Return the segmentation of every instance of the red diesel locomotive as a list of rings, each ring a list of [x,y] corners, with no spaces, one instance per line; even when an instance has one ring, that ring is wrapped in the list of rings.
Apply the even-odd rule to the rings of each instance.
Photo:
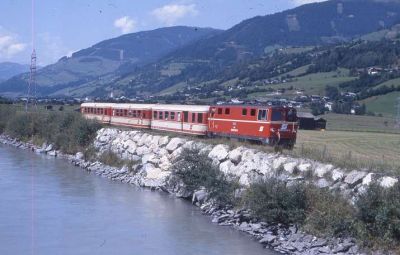
[[[296,109],[289,107],[263,106],[255,105],[223,105],[211,106],[189,105],[141,104],[124,104],[102,103],[85,103],[81,105],[81,111],[84,116],[89,119],[96,119],[107,124],[159,130],[181,133],[212,137],[217,136],[232,137],[244,140],[260,141],[264,144],[277,145],[283,145],[289,148],[293,147],[296,141],[298,126]]]

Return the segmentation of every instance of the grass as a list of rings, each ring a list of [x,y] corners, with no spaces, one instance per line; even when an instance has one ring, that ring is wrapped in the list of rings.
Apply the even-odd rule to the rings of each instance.
[[[296,90],[304,90],[304,93],[309,95],[313,94],[324,95],[325,93],[325,87],[328,85],[333,86],[337,86],[341,83],[349,81],[356,79],[356,77],[349,77],[349,70],[345,69],[339,69],[338,71],[321,73],[315,73],[302,76],[295,78],[295,80],[291,82],[283,83],[272,85],[266,85],[265,88],[283,89],[287,89],[293,87],[293,91],[286,91],[284,95],[289,96],[293,96]],[[265,92],[260,93],[253,93],[248,95],[249,98],[254,98],[265,97]],[[299,72],[302,70],[296,70]]]
[[[400,133],[400,129],[395,127],[395,119],[392,117],[365,116],[339,114],[329,113],[321,116],[319,116],[327,120],[327,130],[332,131],[345,131],[366,132],[389,133]]]
[[[365,103],[368,111],[371,111],[376,113],[380,113],[386,116],[394,116],[398,113],[396,107],[398,103],[397,98],[400,98],[400,93],[398,90],[397,92],[393,92],[383,95],[376,96],[372,97],[362,100],[362,103]]]
[[[351,169],[360,168],[365,168],[382,172],[393,173],[400,173],[400,164],[399,160],[400,150],[400,134],[361,132],[337,131],[317,131],[299,130],[297,142],[294,150],[288,153],[295,155],[333,163],[338,166]]]

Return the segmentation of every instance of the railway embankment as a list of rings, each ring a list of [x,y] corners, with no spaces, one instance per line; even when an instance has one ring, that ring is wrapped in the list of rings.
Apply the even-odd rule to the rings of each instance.
[[[206,214],[211,216],[212,222],[224,226],[230,226],[253,236],[265,246],[286,254],[363,254],[364,247],[371,248],[382,247],[393,249],[398,241],[396,234],[396,219],[399,215],[387,215],[376,211],[387,210],[391,214],[397,205],[385,209],[383,204],[378,208],[372,208],[374,203],[397,191],[399,185],[397,177],[359,170],[348,170],[312,160],[295,158],[276,153],[267,153],[244,147],[230,148],[225,144],[213,145],[181,138],[155,135],[140,131],[125,131],[114,128],[104,128],[99,130],[91,146],[84,151],[72,155],[64,154],[51,144],[36,146],[30,143],[24,143],[2,134],[0,142],[41,153],[66,158],[74,164],[88,171],[113,180],[167,192],[179,197],[189,199]],[[367,209],[373,210],[377,214],[369,213],[371,217],[389,217],[376,222],[359,212]],[[109,166],[104,158],[107,155],[117,161],[119,166]],[[382,240],[373,236],[387,233],[387,238]],[[189,159],[184,158],[188,153],[197,153]],[[360,208],[365,203],[370,203],[371,208]],[[211,177],[198,173],[206,171]],[[271,189],[262,189],[268,184]],[[379,190],[373,194],[370,190]]]

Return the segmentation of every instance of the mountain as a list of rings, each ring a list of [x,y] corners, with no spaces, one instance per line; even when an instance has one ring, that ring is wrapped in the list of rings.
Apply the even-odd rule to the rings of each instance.
[[[146,90],[154,93],[182,83],[198,83],[219,79],[222,71],[236,64],[265,56],[276,49],[290,47],[328,45],[350,41],[366,34],[389,28],[400,22],[400,1],[356,0],[333,0],[324,2],[308,4],[289,10],[269,15],[256,17],[246,20],[227,30],[212,37],[204,38],[183,47],[169,54],[157,63],[158,68],[145,68],[138,70],[131,68],[131,73],[126,73],[119,79],[113,82],[112,87],[129,95]],[[170,70],[172,66],[175,72],[165,74],[165,70]]]
[[[208,28],[199,28],[191,27],[177,26],[123,35],[119,37],[103,41],[92,46],[74,53],[71,57],[63,57],[57,63],[44,67],[37,72],[37,76],[38,92],[42,95],[49,95],[62,90],[61,94],[68,94],[67,90],[91,81],[101,81],[102,77],[113,73],[119,68],[123,69],[124,64],[135,68],[155,61],[167,54],[187,44],[202,38],[217,34],[220,30]],[[29,74],[23,74],[0,84],[0,92],[17,95],[23,92],[29,78]],[[93,89],[87,88],[85,93],[90,93]]]
[[[29,71],[29,65],[24,65],[16,63],[8,62],[3,62],[1,63],[0,64],[0,81],[2,80],[6,80],[16,75]]]
[[[172,88],[197,85],[222,80],[226,70],[236,70],[232,67],[267,57],[277,49],[295,47],[310,47],[329,45],[347,42],[378,31],[389,29],[400,22],[400,0],[332,0],[323,2],[307,4],[293,9],[269,15],[255,17],[242,22],[225,31],[207,30],[188,28],[168,28],[142,33],[158,33],[172,29],[187,29],[191,36],[182,42],[175,37],[181,38],[176,31],[172,33],[172,38],[158,35],[144,41],[144,34],[138,33],[102,42],[94,46],[76,53],[70,58],[64,58],[54,65],[44,68],[38,77],[41,93],[48,95],[68,95],[75,96],[90,95],[103,96],[113,91],[115,95],[140,96],[153,95]],[[27,77],[21,76],[0,84],[0,91],[16,91],[18,87]]]

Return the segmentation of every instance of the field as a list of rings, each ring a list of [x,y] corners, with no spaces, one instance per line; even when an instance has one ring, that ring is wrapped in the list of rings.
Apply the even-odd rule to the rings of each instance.
[[[348,69],[340,69],[334,72],[319,73],[315,73],[302,76],[295,78],[295,80],[290,82],[270,85],[266,85],[265,88],[284,89],[293,88],[293,90],[286,90],[284,96],[293,96],[296,90],[304,90],[304,93],[310,95],[314,94],[319,95],[325,95],[325,87],[328,85],[332,86],[336,86],[344,82],[350,81],[356,79],[356,77],[350,77]],[[249,98],[256,98],[265,97],[267,93],[263,92],[261,93],[253,93],[248,95]],[[299,68],[292,72],[299,73],[304,72],[304,67]]]
[[[318,116],[327,120],[327,131],[345,131],[366,132],[389,133],[396,133],[400,134],[400,129],[395,127],[395,119],[392,117],[365,116],[350,115],[329,113],[327,114]]]
[[[367,132],[335,131],[316,131],[300,130],[298,134],[298,138],[296,146],[293,152],[294,155],[305,156],[324,161],[331,162],[342,167],[349,168],[365,168],[385,172],[394,172],[399,173],[400,169],[400,134],[379,133]]]
[[[396,105],[397,107],[397,100],[400,96],[400,92],[392,92],[385,95],[376,96],[368,98],[364,100],[361,101],[366,104],[367,110],[370,111],[377,113],[380,113],[386,116],[395,116],[397,112]]]

